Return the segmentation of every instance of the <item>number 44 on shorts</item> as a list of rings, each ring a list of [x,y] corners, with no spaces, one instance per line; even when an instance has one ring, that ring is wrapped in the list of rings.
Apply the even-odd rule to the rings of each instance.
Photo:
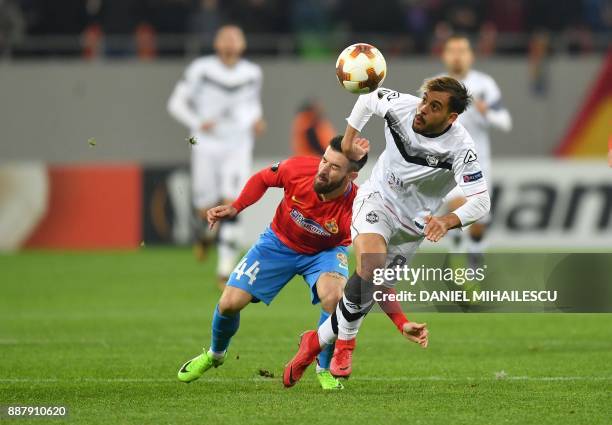
[[[254,261],[251,266],[247,268],[247,258],[243,257],[232,272],[236,274],[236,279],[240,280],[244,274],[246,276],[249,278],[249,285],[252,285],[256,279],[257,274],[259,271],[259,261]]]

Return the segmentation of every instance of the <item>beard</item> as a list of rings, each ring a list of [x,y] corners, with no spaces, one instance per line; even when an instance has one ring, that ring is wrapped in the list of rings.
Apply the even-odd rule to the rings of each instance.
[[[314,184],[314,189],[317,194],[325,195],[341,187],[344,183],[344,179],[340,179],[339,181],[330,181],[328,180],[324,182],[318,181],[315,177]]]

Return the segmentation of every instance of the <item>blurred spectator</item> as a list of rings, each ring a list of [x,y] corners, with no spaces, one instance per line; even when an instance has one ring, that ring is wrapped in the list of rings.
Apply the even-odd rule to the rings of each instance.
[[[156,34],[154,28],[149,24],[143,24],[139,24],[135,32],[135,37],[137,57],[141,60],[149,61],[153,59],[157,56]]]
[[[330,140],[337,134],[331,122],[326,117],[322,106],[318,100],[310,100],[305,102],[302,107],[295,116],[292,126],[292,142],[295,155],[316,156],[321,156],[329,144]]]
[[[532,92],[536,95],[541,96],[545,96],[548,91],[548,58],[550,51],[550,33],[543,31],[535,33],[530,41],[528,58]]]
[[[13,45],[21,40],[25,31],[25,22],[23,14],[16,1],[17,0],[0,0],[0,54],[9,53]]]
[[[87,60],[91,60],[99,58],[103,53],[103,34],[101,26],[98,24],[92,24],[87,27],[83,33],[81,41],[82,43],[82,54],[83,58]]]
[[[430,48],[431,54],[435,56],[440,56],[442,52],[447,39],[451,36],[453,32],[451,27],[448,23],[444,21],[439,21],[435,26]]]
[[[481,27],[478,41],[476,47],[477,55],[481,57],[487,57],[492,55],[495,53],[497,41],[497,36],[498,34],[496,26],[490,22],[485,22]]]
[[[404,27],[412,39],[414,50],[418,52],[424,52],[427,46],[427,42],[431,28],[429,4],[427,0],[402,0],[402,6],[403,10],[402,15],[404,22]]]

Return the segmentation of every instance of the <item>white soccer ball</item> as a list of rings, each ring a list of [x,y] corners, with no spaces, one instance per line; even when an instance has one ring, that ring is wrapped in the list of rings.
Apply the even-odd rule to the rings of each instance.
[[[385,79],[387,72],[386,62],[384,57],[380,51],[372,45],[364,43],[357,43],[348,47],[341,52],[336,63],[336,73],[338,80],[342,87],[352,93],[360,94],[369,93],[377,89]]]

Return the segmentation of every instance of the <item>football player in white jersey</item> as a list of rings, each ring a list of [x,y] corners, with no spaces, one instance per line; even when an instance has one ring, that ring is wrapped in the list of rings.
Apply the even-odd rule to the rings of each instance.
[[[246,43],[242,30],[238,26],[226,25],[219,29],[213,42],[216,54],[199,58],[189,65],[182,80],[178,82],[168,102],[168,111],[176,119],[190,129],[194,142],[191,155],[192,187],[193,203],[199,214],[198,246],[200,257],[215,237],[209,231],[206,224],[207,210],[220,203],[225,204],[231,203],[239,194],[250,174],[254,139],[265,130],[260,97],[262,82],[262,72],[259,66],[242,58]],[[219,285],[223,286],[235,265],[239,252],[240,230],[238,222],[224,222],[218,233],[219,258],[217,270]]]
[[[491,152],[489,130],[494,129],[506,132],[510,131],[512,127],[512,119],[507,109],[502,105],[500,89],[492,77],[482,72],[472,69],[474,58],[469,39],[465,36],[457,35],[449,38],[445,43],[442,58],[447,70],[448,75],[462,82],[474,98],[473,106],[467,108],[458,120],[468,131],[474,141],[480,165],[491,190]],[[487,216],[481,220],[471,225],[467,231],[468,237],[464,237],[463,232],[456,231],[453,240],[456,250],[466,250],[470,259],[470,263],[475,266],[479,262],[485,247],[483,241],[489,217]],[[456,187],[447,197],[449,210],[453,210],[465,203],[466,199],[460,188]],[[465,247],[460,247],[465,241]]]
[[[375,271],[388,265],[407,264],[424,238],[434,242],[439,241],[450,229],[465,226],[478,220],[489,211],[490,201],[486,182],[471,137],[457,119],[469,104],[471,99],[464,85],[451,77],[439,77],[424,82],[422,98],[381,88],[370,94],[360,96],[347,120],[348,124],[343,141],[343,150],[353,158],[361,158],[368,150],[353,143],[372,115],[385,118],[386,149],[378,159],[370,177],[360,188],[353,205],[352,235],[356,258],[356,271],[348,281],[342,298],[332,316],[315,331],[304,332],[298,353],[285,367],[284,382],[286,386],[294,385],[322,348],[336,341],[331,370],[335,376],[348,377],[352,371],[351,359],[358,330],[365,316],[373,304],[373,279]],[[428,332],[425,324],[408,321],[397,304],[390,306],[391,312],[383,308],[406,338],[426,348],[428,342]],[[456,184],[460,186],[468,201],[453,212],[440,216],[435,216],[444,198]]]

